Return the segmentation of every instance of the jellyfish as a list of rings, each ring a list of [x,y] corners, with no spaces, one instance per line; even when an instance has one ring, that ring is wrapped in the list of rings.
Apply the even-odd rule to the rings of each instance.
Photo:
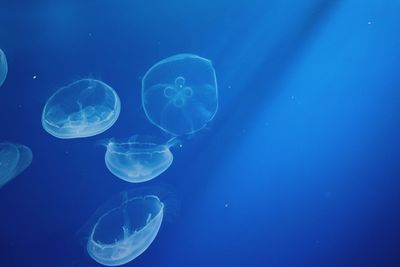
[[[156,195],[149,195],[129,197],[128,194],[122,194],[122,200],[119,204],[108,208],[105,212],[94,218],[94,225],[90,233],[86,246],[88,254],[97,262],[106,266],[116,266],[128,263],[143,253],[151,244],[157,235],[163,220],[164,208],[164,204]]]
[[[116,176],[123,180],[133,183],[138,183],[148,181],[158,176],[168,169],[172,163],[173,159],[173,155],[169,148],[180,142],[176,138],[172,138],[168,142],[161,144],[153,138],[135,135],[127,140],[119,141],[112,139],[106,144],[107,150],[105,156],[105,162],[108,169]]]
[[[119,117],[121,104],[118,96],[112,88],[103,82],[95,79],[81,79],[65,87],[60,88],[50,97],[45,106],[42,115],[42,126],[48,133],[58,138],[65,139],[77,138],[94,136],[103,132],[110,128],[116,121]]]
[[[0,188],[12,179],[17,176],[23,171],[31,164],[32,160],[32,154],[31,149],[24,145],[9,143],[10,142],[0,143]]]
[[[6,57],[4,52],[0,49],[0,87],[1,87],[5,80],[7,75],[8,70],[8,66]]]
[[[174,136],[179,136],[187,134],[192,134],[204,128],[214,117],[218,108],[218,97],[216,76],[215,71],[210,60],[201,57],[193,54],[180,54],[166,58],[160,61],[154,65],[147,71],[142,80],[142,105],[146,115],[150,122],[166,132]]]

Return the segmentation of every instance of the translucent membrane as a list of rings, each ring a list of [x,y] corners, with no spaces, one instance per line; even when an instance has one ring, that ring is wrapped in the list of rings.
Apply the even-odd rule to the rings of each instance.
[[[27,146],[7,142],[3,143],[0,143],[0,188],[12,179],[17,176],[23,171],[31,164],[32,160],[32,152]]]
[[[110,128],[119,117],[121,105],[119,98],[115,91],[109,86],[101,81],[92,79],[82,79],[58,90],[48,100],[44,108],[42,116],[42,123],[43,127],[47,132],[56,137],[65,139],[94,136],[103,132]]]
[[[143,108],[150,122],[167,132],[175,136],[194,133],[202,129],[212,120],[216,113],[218,108],[218,99],[216,75],[213,67],[211,61],[193,54],[179,54],[159,61],[147,71],[142,80],[142,102]]]
[[[87,244],[87,252],[94,260],[101,264],[108,266],[115,266],[125,264],[133,260],[145,251],[151,244],[154,240],[160,228],[163,219],[164,205],[157,196],[150,195],[138,196],[124,199],[120,205],[111,208],[96,219]]]
[[[105,162],[108,169],[116,176],[123,180],[134,183],[138,183],[148,181],[158,176],[169,168],[173,161],[173,155],[169,148],[178,142],[176,139],[172,139],[164,144],[154,142],[154,138],[143,137],[139,136],[134,136],[126,140],[118,141],[114,139],[110,140],[106,146],[107,150],[105,156]]]
[[[6,57],[4,52],[0,49],[0,85],[1,87],[6,78],[8,71],[8,66]]]

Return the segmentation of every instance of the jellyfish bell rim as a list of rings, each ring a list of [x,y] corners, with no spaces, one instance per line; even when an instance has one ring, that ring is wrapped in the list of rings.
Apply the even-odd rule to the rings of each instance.
[[[179,54],[175,54],[167,57],[155,63],[147,70],[142,79],[142,81],[146,79],[148,74],[155,68],[160,65],[164,64],[170,61],[180,60],[185,59],[199,59],[208,63],[212,65],[212,61],[206,58],[200,56],[196,54],[190,53],[181,53]]]
[[[156,238],[161,227],[163,220],[163,213],[159,213],[150,221],[148,223],[145,227],[138,231],[132,233],[125,239],[118,240],[112,244],[102,244],[101,242],[97,242],[92,239],[88,239],[86,246],[86,251],[93,260],[100,264],[107,266],[118,266],[126,264],[132,261],[144,253],[150,246]],[[102,257],[92,251],[92,249],[109,250],[113,250],[117,249],[121,246],[128,246],[128,252],[118,258],[116,257],[110,259],[107,257]],[[147,237],[146,235],[145,245],[138,248],[132,246],[133,241],[144,232],[148,226],[153,226],[154,224],[155,227],[152,232]]]
[[[171,165],[174,159],[174,156],[170,148],[178,142],[170,139],[159,144],[158,141],[154,141],[154,137],[149,137],[153,140],[142,139],[149,136],[143,136],[135,135],[124,140],[110,139],[107,145],[104,160],[105,164],[108,170],[115,176],[126,182],[135,183],[142,183],[154,179],[166,171]]]
[[[18,148],[19,155],[18,164],[17,162],[16,168],[13,174],[14,177],[19,175],[20,174],[30,166],[33,160],[33,155],[32,151],[28,146],[21,144],[16,144],[17,150]],[[22,160],[26,160],[25,162],[21,162]]]
[[[114,143],[112,144],[108,144],[106,153],[118,154],[121,155],[134,155],[146,153],[164,153],[170,149],[167,146],[150,143],[117,143],[119,144]],[[134,149],[134,151],[127,151],[123,152],[118,149],[119,148],[124,146],[128,146],[130,148]]]
[[[33,156],[32,150],[27,146],[22,144],[9,142],[1,142],[0,146],[4,146],[5,145],[13,147],[13,150],[14,148],[16,153],[15,155],[16,157],[12,167],[8,172],[6,176],[2,177],[7,179],[1,180],[0,181],[0,188],[1,188],[7,184],[23,172],[30,166],[32,162]]]
[[[1,178],[0,181],[0,188],[1,188],[7,184],[9,182],[15,177],[14,172],[15,174],[15,168],[17,167],[20,160],[20,152],[16,145],[14,143],[10,142],[1,142],[0,145],[0,147],[4,146],[8,146],[12,149],[14,150],[16,157],[13,162],[13,167],[8,170],[7,175],[4,175],[4,177],[0,177]]]
[[[164,202],[169,201],[163,198],[165,197],[156,195],[156,194],[160,193],[157,186],[157,190],[154,189],[155,186],[139,186],[139,187],[121,191],[114,194],[108,197],[104,200],[100,202],[89,217],[85,221],[82,227],[76,232],[76,236],[82,237],[86,240],[91,237],[92,231],[95,224],[96,224],[100,217],[102,217],[106,214],[121,207],[128,200],[138,199],[146,197],[152,197],[156,198],[159,202],[163,204],[163,212],[167,203]],[[90,230],[87,229],[90,228]]]
[[[140,179],[132,179],[132,177],[128,175],[128,176],[120,172],[115,171],[115,169],[117,169],[108,158],[113,154],[124,155],[126,157],[127,153],[106,152],[105,157],[105,164],[107,168],[113,175],[126,182],[135,184],[139,184],[150,181],[156,178],[168,169],[172,164],[173,160],[173,156],[172,152],[168,149],[169,150],[159,151],[154,151],[151,153],[169,153],[171,157],[171,160],[161,170],[155,174],[145,176],[141,176]],[[127,155],[136,155],[144,153],[145,152],[139,152],[137,153],[131,153]]]
[[[146,195],[144,196],[138,196],[131,198],[127,199],[121,203],[118,207],[115,207],[102,215],[98,218],[94,226],[93,227],[92,232],[90,236],[91,240],[93,240],[94,233],[100,221],[114,211],[120,209],[126,204],[133,201],[139,200],[143,200],[148,198],[152,198],[156,200],[160,206],[160,208],[156,215],[152,218],[151,218],[149,222],[154,220],[161,214],[163,214],[165,205],[156,195]],[[143,227],[139,229],[135,229],[135,232],[138,232],[142,230],[147,226],[145,224]],[[115,241],[114,243],[102,243],[102,245],[108,245],[112,246],[115,245]]]
[[[163,204],[163,221],[169,222],[174,220],[179,212],[182,197],[175,187],[170,184],[163,182],[155,184],[142,184],[132,188],[115,193],[105,199],[94,205],[97,205],[90,211],[90,215],[84,220],[82,225],[74,234],[75,239],[80,245],[85,246],[91,236],[93,228],[96,223],[101,216],[113,209],[120,207],[125,200],[137,197],[152,196],[158,198],[159,202]]]
[[[167,146],[153,143],[143,143],[139,142],[135,143],[125,142],[110,142],[106,145],[107,149],[106,153],[110,153],[122,155],[135,155],[145,153],[164,153],[168,148]],[[132,149],[132,151],[128,150]]]
[[[123,139],[111,138],[105,141],[104,144],[106,148],[110,153],[125,154],[138,154],[147,152],[158,153],[156,152],[163,153],[167,151],[165,150],[170,150],[170,148],[182,142],[177,137],[173,137],[163,142],[160,138],[154,136],[142,135],[134,135],[130,137]],[[122,153],[115,148],[126,146],[135,150],[135,151],[126,152]]]
[[[87,240],[86,247],[86,251],[92,259],[101,264],[108,266],[116,266],[128,263],[136,258],[146,251],[155,239],[159,231],[163,221],[164,204],[156,195],[146,195],[144,196],[138,196],[127,199],[124,200],[119,206],[115,207],[99,217],[97,219],[92,228],[91,233]],[[148,199],[149,198],[154,199],[159,206],[157,214],[155,215],[143,225],[136,229],[128,229],[129,232],[125,233],[125,223],[123,227],[124,231],[124,236],[111,243],[104,243],[99,240],[95,240],[94,235],[97,228],[103,218],[109,215],[116,210],[124,209],[124,205],[131,201]],[[128,252],[111,259],[94,252],[99,249],[102,251],[107,250],[114,250],[119,248],[122,246],[127,246]],[[145,240],[144,246],[134,247],[132,245],[136,238],[142,234],[144,234]],[[124,194],[120,194],[122,197]],[[151,230],[149,231],[149,226]]]
[[[8,70],[8,64],[6,55],[2,49],[0,47],[0,62],[2,61],[4,64],[4,79],[2,82],[0,79],[0,88],[3,85],[7,78]]]
[[[102,133],[106,131],[112,127],[118,119],[121,112],[121,102],[119,97],[115,90],[111,86],[100,80],[89,78],[83,78],[61,87],[56,90],[47,100],[42,111],[41,121],[42,127],[46,132],[55,137],[61,139],[66,139],[85,138],[94,136]],[[72,132],[61,133],[52,129],[55,128],[67,128],[65,127],[60,127],[49,121],[46,117],[48,105],[61,91],[65,90],[81,82],[94,82],[99,84],[104,87],[113,94],[115,101],[113,109],[110,113],[109,119],[92,124],[89,128],[96,129],[95,125],[101,125],[107,122],[105,127],[94,130],[87,132],[84,131],[72,133]],[[79,127],[68,127],[71,129],[77,128]]]
[[[174,137],[189,135],[191,135],[204,128],[209,122],[213,120],[217,113],[219,109],[219,93],[217,81],[217,77],[215,69],[211,60],[192,53],[182,53],[180,54],[176,54],[163,59],[157,62],[150,67],[146,72],[142,78],[141,85],[141,93],[142,107],[146,116],[151,123],[160,129]],[[179,134],[171,131],[160,125],[154,120],[150,117],[148,112],[144,104],[142,104],[146,102],[144,95],[145,81],[150,72],[157,67],[170,61],[177,60],[188,59],[186,58],[195,59],[199,59],[211,65],[210,71],[211,70],[213,74],[213,82],[215,86],[215,90],[216,102],[215,111],[204,123],[202,128]]]

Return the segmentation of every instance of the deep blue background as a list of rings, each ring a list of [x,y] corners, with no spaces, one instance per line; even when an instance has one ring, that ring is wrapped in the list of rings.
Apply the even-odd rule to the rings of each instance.
[[[349,0],[345,1],[314,0],[186,1],[181,0],[55,1],[4,1],[0,2],[0,46],[8,56],[9,74],[0,91],[0,139],[25,144],[32,148],[34,156],[32,166],[0,190],[0,266],[76,266],[98,266],[86,253],[78,232],[98,206],[118,192],[138,187],[115,178],[104,166],[104,148],[96,145],[97,140],[110,137],[125,137],[135,134],[162,134],[146,120],[140,102],[140,79],[149,67],[160,59],[177,53],[190,52],[211,59],[217,72],[220,97],[220,108],[216,117],[206,130],[185,140],[182,148],[174,149],[175,160],[170,170],[146,185],[154,188],[167,186],[181,206],[171,205],[168,216],[151,248],[126,266],[196,267],[201,266],[289,266],[400,266],[400,90],[400,1]],[[49,135],[40,126],[41,111],[48,97],[59,87],[84,77],[99,78],[117,90],[122,102],[121,117],[111,129],[96,137],[72,140],[60,140]]]

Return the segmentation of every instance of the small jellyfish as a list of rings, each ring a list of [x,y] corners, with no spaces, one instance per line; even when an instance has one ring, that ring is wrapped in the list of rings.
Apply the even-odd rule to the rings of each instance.
[[[4,52],[0,49],[0,87],[1,87],[5,80],[8,72],[8,66],[6,57]]]
[[[165,144],[161,144],[152,138],[146,138],[138,136],[134,136],[124,141],[110,140],[106,145],[107,150],[105,156],[105,162],[108,169],[116,176],[123,180],[133,183],[138,183],[148,181],[156,177],[168,169],[173,160],[173,155],[169,148],[180,141],[174,138],[170,140]]]
[[[23,171],[31,164],[32,160],[32,154],[31,150],[27,146],[6,142],[4,143],[0,143],[0,188],[12,179],[17,176]]]
[[[101,133],[107,130],[115,123],[119,116],[121,106],[119,97],[113,89],[102,81],[91,79],[81,79],[65,87],[60,88],[50,97],[45,106],[42,115],[42,124],[44,129],[50,134],[58,138],[67,139],[93,136]]]
[[[143,108],[150,122],[157,126],[168,133],[177,136],[194,133],[205,127],[214,117],[218,108],[218,97],[216,76],[215,71],[210,60],[191,54],[180,54],[166,58],[160,61],[154,65],[147,71],[142,80],[142,102]]]
[[[140,255],[151,245],[158,233],[163,219],[164,211],[164,205],[156,195],[150,195],[129,197],[122,194],[123,198],[119,204],[109,208],[107,211],[94,218],[94,225],[90,233],[86,246],[88,254],[97,262],[106,266],[116,266],[128,263]]]

